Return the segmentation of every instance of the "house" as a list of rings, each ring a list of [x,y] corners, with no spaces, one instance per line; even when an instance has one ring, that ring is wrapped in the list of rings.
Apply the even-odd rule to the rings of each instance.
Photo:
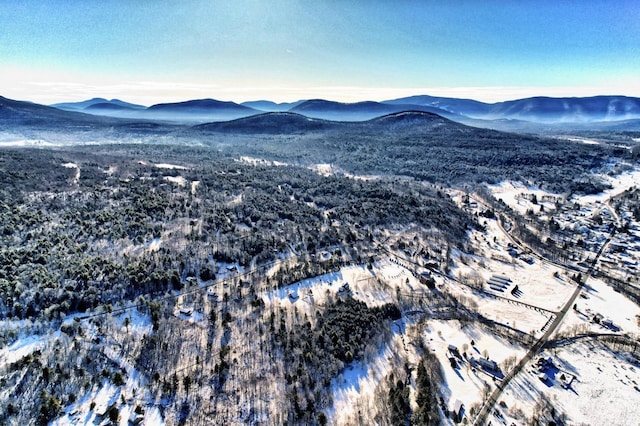
[[[477,363],[485,370],[492,371],[499,371],[499,367],[495,361],[484,358],[477,359]]]
[[[612,320],[608,319],[603,319],[600,324],[604,327],[614,331],[618,331],[619,329],[613,322]]]
[[[560,376],[561,386],[565,389],[567,389],[571,387],[572,383],[575,378],[575,376],[571,375],[565,376],[567,375],[563,374]]]
[[[181,307],[179,312],[180,312],[181,315],[190,316],[193,314],[193,308],[189,307]]]
[[[448,346],[449,353],[450,352],[455,355],[459,354],[458,348],[454,345],[450,344]]]

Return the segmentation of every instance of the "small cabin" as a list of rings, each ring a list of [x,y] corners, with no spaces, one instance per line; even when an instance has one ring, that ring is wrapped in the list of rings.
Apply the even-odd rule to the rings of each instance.
[[[182,307],[179,312],[180,312],[181,315],[190,316],[193,314],[193,308],[189,307]]]

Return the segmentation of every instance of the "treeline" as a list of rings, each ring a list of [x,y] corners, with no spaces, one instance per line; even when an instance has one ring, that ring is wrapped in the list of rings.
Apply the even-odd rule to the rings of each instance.
[[[388,403],[389,407],[389,424],[398,425],[432,426],[441,424],[441,417],[439,406],[443,413],[448,414],[448,408],[442,403],[438,404],[437,391],[437,385],[442,383],[439,361],[431,352],[425,352],[418,363],[415,381],[415,409],[412,408],[411,399],[411,370],[405,364],[406,379],[395,378],[393,374],[389,377]]]
[[[353,174],[368,175],[409,176],[418,180],[441,184],[496,183],[506,179],[533,183],[552,192],[599,192],[605,187],[604,182],[593,180],[592,171],[605,165],[610,157],[625,157],[626,151],[605,145],[589,145],[572,141],[508,133],[463,126],[453,123],[445,123],[429,128],[405,126],[402,130],[391,126],[383,132],[373,125],[371,129],[361,126],[356,133],[347,129],[298,135],[276,136],[224,135],[224,138],[211,138],[209,144],[225,153],[236,155],[249,155],[260,158],[304,165],[327,163]],[[204,138],[198,134],[193,138]]]
[[[286,266],[279,269],[273,276],[266,278],[267,282],[274,283],[276,287],[282,287],[307,279],[333,272],[337,272],[344,263],[341,258],[340,250],[336,249],[330,259],[323,261],[308,261],[297,263],[293,266]]]
[[[379,338],[390,329],[389,320],[400,319],[400,312],[397,306],[390,304],[370,308],[364,303],[349,296],[344,296],[327,305],[325,309],[316,314],[314,326],[308,319],[291,329],[287,329],[283,321],[279,324],[270,321],[270,331],[281,350],[283,361],[289,371],[284,375],[290,392],[291,410],[291,420],[296,423],[310,424],[316,422],[321,410],[327,406],[322,402],[327,400],[331,382],[349,363],[363,359],[367,347],[374,351],[379,342]]]

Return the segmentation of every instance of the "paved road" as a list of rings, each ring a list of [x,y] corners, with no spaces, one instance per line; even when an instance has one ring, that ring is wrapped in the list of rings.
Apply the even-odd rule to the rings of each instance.
[[[525,366],[530,360],[534,358],[549,340],[550,336],[554,333],[563,320],[568,311],[571,309],[584,285],[589,278],[604,250],[615,234],[615,228],[614,228],[595,256],[586,274],[564,306],[550,326],[547,330],[529,350],[516,366],[511,370],[494,390],[485,403],[473,423],[475,425],[484,425],[488,416],[492,411],[500,396],[509,383]]]

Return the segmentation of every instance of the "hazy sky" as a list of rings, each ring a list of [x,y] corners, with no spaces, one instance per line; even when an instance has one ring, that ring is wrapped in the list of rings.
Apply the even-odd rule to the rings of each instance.
[[[380,100],[416,94],[464,97],[493,101],[537,95],[566,96],[613,94],[640,96],[640,0],[551,0],[332,1],[310,0],[299,1],[125,0],[0,0],[0,96],[46,103],[102,96],[146,104],[208,97],[237,101],[264,99],[283,101],[320,97],[343,101]]]

